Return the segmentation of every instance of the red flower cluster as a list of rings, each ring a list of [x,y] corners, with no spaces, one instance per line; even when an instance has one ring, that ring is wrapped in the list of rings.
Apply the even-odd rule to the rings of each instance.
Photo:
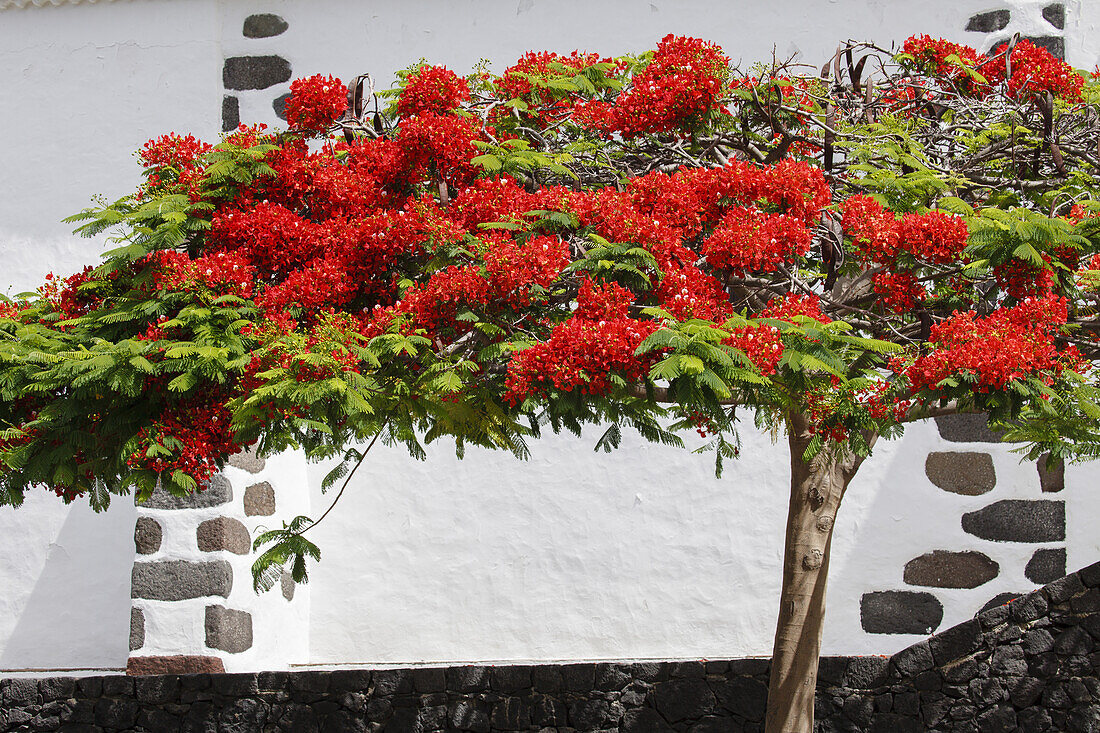
[[[160,473],[179,470],[195,479],[202,488],[217,469],[216,457],[235,454],[243,447],[232,440],[231,415],[222,402],[212,396],[188,400],[168,409],[150,428],[143,428],[138,436],[141,447],[130,456],[127,462],[132,468],[150,470]],[[168,455],[149,455],[148,449],[151,445],[167,451]]]
[[[997,311],[982,319],[973,312],[959,313],[932,328],[931,339],[934,349],[928,354],[918,357],[906,372],[914,393],[925,389],[936,391],[941,381],[955,375],[968,375],[976,381],[975,391],[1001,390],[1013,381],[1035,376],[1049,384],[1058,373],[1065,369],[1080,369],[1084,365],[1075,349],[1057,351],[1053,338],[1067,319],[1067,304],[1064,299],[1049,296],[1041,299],[1027,299],[1016,307]]]
[[[917,68],[924,73],[948,82],[958,91],[983,98],[998,84],[1006,81],[1005,92],[1012,99],[1031,99],[1049,91],[1055,98],[1073,102],[1080,101],[1084,80],[1072,67],[1043,48],[1026,39],[1017,42],[1010,54],[1006,54],[1007,44],[1002,44],[988,55],[980,55],[971,47],[923,35],[911,37],[904,42],[903,51],[914,56]],[[978,72],[988,83],[982,83],[965,72],[963,65]],[[1008,59],[1010,55],[1012,74],[1007,79]],[[951,55],[957,58],[949,61]]]
[[[759,210],[736,207],[728,211],[703,247],[702,252],[712,266],[737,273],[752,272],[758,273],[775,272],[782,264],[808,253],[812,237],[803,222],[787,215],[766,213]]]
[[[1047,50],[1023,38],[1012,48],[1011,55],[1012,76],[1008,78],[1006,87],[1008,96],[1017,99],[1029,99],[1050,92],[1053,97],[1072,102],[1081,101],[1084,78],[1077,74],[1070,65],[1054,56]],[[1007,69],[1005,56],[995,57],[982,67],[982,73],[992,80],[1004,82]],[[994,54],[1002,54],[1008,49],[1005,44],[994,50]]]
[[[311,77],[294,80],[290,87],[291,95],[287,100],[285,106],[286,118],[291,129],[311,132],[322,131],[342,116],[347,109],[347,89],[340,79],[330,76],[315,75]]]
[[[527,53],[511,66],[507,67],[493,83],[499,97],[506,100],[519,99],[530,107],[523,114],[544,124],[555,122],[570,113],[584,98],[578,92],[555,90],[537,84],[559,77],[571,78],[586,68],[598,63],[611,63],[611,59],[601,57],[597,54],[574,51],[567,55],[544,51]],[[508,116],[510,108],[496,107],[493,113],[498,117]]]
[[[580,107],[574,117],[580,124],[606,133],[617,132],[626,137],[668,132],[686,132],[706,115],[723,109],[721,101],[728,73],[729,59],[716,44],[696,39],[669,35],[660,41],[650,62],[633,76],[630,90],[619,95],[614,104],[594,101]]]
[[[397,111],[400,116],[407,117],[427,113],[443,114],[452,110],[470,98],[470,91],[466,80],[459,77],[444,66],[423,65],[409,74],[406,79],[397,101]]]
[[[653,321],[641,321],[628,317],[628,309],[634,295],[616,284],[598,285],[587,279],[580,287],[577,309],[571,318],[553,327],[549,339],[526,350],[516,353],[509,364],[505,398],[513,404],[520,404],[527,396],[546,393],[553,389],[568,393],[577,390],[585,394],[598,395],[607,393],[613,385],[608,376],[615,373],[628,382],[636,382],[644,376],[654,358],[637,358],[634,353],[644,339],[658,327]]]

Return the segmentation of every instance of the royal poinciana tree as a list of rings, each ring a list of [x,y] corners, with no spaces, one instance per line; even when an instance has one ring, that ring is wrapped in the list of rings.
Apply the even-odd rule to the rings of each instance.
[[[791,493],[766,730],[810,731],[831,533],[844,491],[880,437],[896,437],[907,422],[955,412],[987,412],[1033,458],[1088,458],[1100,453],[1095,376],[1100,275],[1098,106],[1100,86],[1025,39],[980,56],[973,49],[924,36],[909,38],[898,55],[867,44],[846,43],[819,72],[779,62],[741,70],[713,43],[670,36],[642,55],[606,58],[594,53],[530,53],[497,75],[480,68],[467,77],[423,63],[400,74],[396,88],[375,94],[372,81],[314,77],[293,83],[285,133],[244,126],[213,146],[173,133],[141,149],[144,182],[135,194],[76,216],[87,235],[113,229],[117,245],[100,264],[4,305],[0,325],[0,502],[15,504],[36,484],[102,508],[113,494],[198,491],[231,455],[251,445],[264,454],[298,447],[312,458],[341,458],[325,487],[347,480],[375,441],[405,445],[416,458],[436,438],[526,454],[525,442],[541,430],[601,425],[598,447],[611,449],[628,426],[650,440],[680,445],[679,430],[699,430],[717,462],[737,456],[739,417],[785,434],[790,447]],[[257,539],[256,585],[268,586],[284,564],[303,580],[312,519],[302,517]]]

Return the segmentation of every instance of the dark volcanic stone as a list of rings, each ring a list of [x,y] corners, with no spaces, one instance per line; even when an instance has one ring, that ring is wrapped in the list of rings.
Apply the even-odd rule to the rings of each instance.
[[[1024,38],[1037,46],[1044,48],[1057,58],[1064,58],[1065,48],[1065,43],[1063,38],[1059,36],[1029,36]],[[1009,38],[1004,38],[994,43],[992,47],[995,49],[1002,44],[1008,42]]]
[[[227,597],[232,587],[233,574],[231,565],[223,560],[207,562],[178,561],[144,562],[134,563],[132,571],[132,597],[155,600],[175,601],[208,596]]]
[[[239,520],[228,517],[218,517],[200,523],[196,531],[197,547],[204,552],[228,551],[240,555],[248,554],[251,550],[251,540],[248,530]]]
[[[1055,548],[1049,549],[1045,548],[1037,550],[1027,564],[1025,571],[1025,578],[1037,584],[1044,584],[1052,582],[1066,574],[1066,548]]]
[[[141,506],[150,509],[175,509],[208,508],[225,504],[232,500],[232,488],[230,482],[222,474],[215,474],[207,483],[204,489],[186,496],[177,496],[170,494],[159,485],[150,496]]]
[[[969,452],[930,452],[926,458],[925,471],[926,475],[933,484],[946,491],[959,494],[973,496],[987,493],[994,488],[996,481],[995,471],[991,455],[987,453]]]
[[[224,95],[222,103],[222,132],[230,132],[237,129],[240,124],[240,111],[239,100],[236,96]],[[232,457],[229,462],[232,466]]]
[[[135,723],[141,707],[136,700],[119,698],[102,698],[95,704],[95,724],[109,728],[120,729],[131,728]]]
[[[135,524],[135,546],[138,554],[151,554],[156,552],[161,548],[163,534],[161,526],[156,520],[148,517],[139,517]]]
[[[518,697],[508,697],[493,705],[490,722],[493,729],[513,731],[529,729],[531,723],[531,713],[529,704],[525,699]]]
[[[250,733],[263,730],[267,715],[266,709],[261,701],[249,698],[243,698],[227,703],[218,715],[219,733]]]
[[[487,733],[490,729],[490,722],[488,713],[472,701],[460,700],[452,706],[450,712],[450,723],[453,728],[466,731],[473,731],[477,733]]]
[[[1044,591],[1045,595],[1049,598],[1051,602],[1057,604],[1062,603],[1085,591],[1086,588],[1077,573],[1073,573],[1048,584]]]
[[[942,666],[961,657],[965,656],[977,649],[981,641],[982,634],[980,625],[976,619],[972,619],[935,635],[928,641],[934,660],[938,666]]]
[[[231,653],[241,653],[252,647],[253,641],[252,617],[248,612],[226,608],[219,605],[205,607],[205,642],[207,647],[217,649]]]
[[[273,109],[277,117],[281,120],[286,121],[286,104],[291,96],[291,93],[286,93],[275,98],[272,103]]]
[[[1058,459],[1052,467],[1048,467],[1047,462],[1048,454],[1044,454],[1037,460],[1037,470],[1039,475],[1041,492],[1052,493],[1062,491],[1065,485],[1064,480],[1065,467],[1064,460]]]
[[[1017,730],[1017,717],[1015,712],[1010,706],[999,705],[980,714],[977,719],[979,733],[1009,733]]]
[[[981,13],[971,16],[964,30],[976,32],[988,33],[1003,29],[1007,26],[1010,20],[1010,11],[1006,9],[998,10]]]
[[[144,645],[145,637],[145,625],[144,612],[140,609],[132,607],[129,640],[129,649],[132,651],[139,649]]]
[[[587,692],[593,689],[595,682],[595,664],[567,664],[560,667],[564,689],[573,692]]]
[[[429,668],[420,668],[412,669],[410,673],[411,678],[415,691],[419,693],[441,692],[446,690],[445,671],[443,667],[431,667]]]
[[[263,38],[276,36],[282,34],[289,28],[289,24],[281,17],[276,14],[252,14],[245,19],[242,30],[244,36],[248,38]]]
[[[1065,539],[1065,505],[1063,501],[1041,500],[1013,500],[1009,499],[996,502],[976,511],[964,514],[962,518],[962,528],[968,533],[983,539],[998,541],[1025,542],[1042,542],[1061,541]]]
[[[275,493],[270,483],[265,481],[248,486],[244,493],[244,510],[246,516],[270,516],[276,513]]]
[[[605,723],[609,713],[610,705],[606,700],[580,698],[570,702],[568,708],[569,719],[571,726],[581,731],[593,731],[607,727]]]
[[[714,711],[716,702],[715,696],[704,680],[694,679],[676,679],[659,683],[654,687],[654,698],[657,709],[668,722],[675,723],[683,719],[696,718]]]
[[[992,598],[984,604],[978,613],[983,613],[990,610],[1007,604],[1023,595],[1020,593],[1005,592],[997,595]]]
[[[1055,3],[1043,8],[1042,12],[1043,18],[1056,28],[1060,30],[1064,29],[1065,25],[1065,14],[1064,5],[1060,3]]]
[[[1001,442],[1002,433],[991,430],[988,425],[988,420],[986,414],[958,414],[934,418],[941,437],[950,442],[990,442],[997,443]]]
[[[999,565],[985,554],[977,551],[968,551],[956,552],[937,550],[909,561],[904,568],[904,582],[911,585],[947,588],[975,588],[995,578],[999,572]]]
[[[447,668],[445,673],[449,690],[457,692],[481,692],[489,690],[489,668],[484,666],[465,666]]]
[[[727,711],[743,717],[751,721],[763,721],[766,706],[767,692],[767,686],[761,681],[746,677],[735,677],[728,679],[711,682],[711,688],[719,706]]]
[[[154,676],[144,676],[135,678],[135,695],[138,701],[147,705],[161,705],[177,701],[181,687],[179,677],[175,675],[156,675]]]
[[[869,633],[896,634],[902,633],[921,634],[929,634],[938,627],[943,618],[943,607],[935,597],[929,593],[908,591],[878,591],[864,594],[861,599],[861,626]]]
[[[532,679],[530,666],[524,665],[506,665],[492,668],[491,673],[491,685],[494,690],[507,694],[512,694],[531,687]]]
[[[1017,621],[1032,621],[1038,619],[1048,612],[1049,606],[1046,596],[1040,592],[1036,591],[1013,601],[1009,606],[1011,618]]]
[[[919,673],[930,669],[934,666],[934,662],[928,641],[923,641],[898,652],[890,659],[893,666],[902,677],[913,676]]]
[[[671,733],[674,729],[668,725],[653,708],[637,708],[626,712],[623,719],[623,733]]]
[[[290,62],[279,56],[240,56],[225,59],[223,70],[223,83],[226,89],[238,90],[264,89],[288,81],[292,74]]]

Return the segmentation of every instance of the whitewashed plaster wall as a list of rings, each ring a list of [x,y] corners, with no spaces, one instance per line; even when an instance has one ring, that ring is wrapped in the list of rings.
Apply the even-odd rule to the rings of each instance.
[[[744,458],[716,482],[706,457],[630,442],[610,457],[591,453],[594,434],[581,439],[552,437],[533,445],[534,460],[523,465],[506,456],[475,454],[458,463],[444,449],[420,465],[395,452],[379,451],[336,513],[317,531],[326,559],[314,571],[308,640],[311,663],[726,656],[769,653],[788,474],[784,447],[747,432]],[[86,206],[92,193],[121,196],[139,179],[131,154],[148,138],[174,129],[212,140],[220,128],[223,58],[274,53],[289,59],[296,75],[373,73],[381,80],[423,56],[461,71],[486,56],[500,69],[527,49],[589,49],[611,54],[648,48],[668,32],[712,38],[743,63],[795,54],[815,66],[846,38],[872,39],[884,45],[920,31],[981,45],[987,37],[961,30],[973,13],[1011,7],[1009,32],[1046,32],[1040,13],[1046,2],[801,0],[751,4],[661,0],[485,0],[348,3],[335,0],[127,0],[42,7],[0,0],[0,222],[1,292],[32,289],[49,270],[65,273],[95,259],[104,242],[75,239],[60,219]],[[932,549],[979,549],[1002,563],[1005,573],[976,591],[947,591],[942,629],[964,618],[994,592],[1031,588],[1019,574],[1025,550],[962,534],[957,516],[998,498],[1035,495],[1034,467],[1018,468],[1002,446],[980,446],[995,455],[998,487],[982,498],[946,494],[923,477],[927,451],[947,448],[931,424],[879,449],[852,486],[838,520],[825,643],[826,653],[889,653],[917,637],[865,635],[858,620],[861,593],[901,588],[904,562]],[[120,502],[104,519],[38,495],[19,511],[0,510],[0,608],[0,669],[51,667],[120,667],[125,664],[134,509]],[[1069,566],[1077,568],[1100,555],[1088,518],[1097,515],[1092,468],[1067,473]],[[1090,69],[1100,55],[1100,4],[1066,3],[1067,58]],[[238,93],[242,121],[278,124],[270,104],[289,84]],[[241,22],[252,13],[279,13],[290,25],[285,34],[265,39],[244,39]],[[240,665],[281,666],[258,652]],[[312,468],[307,483],[317,486],[321,468]],[[326,500],[312,497],[315,516]]]

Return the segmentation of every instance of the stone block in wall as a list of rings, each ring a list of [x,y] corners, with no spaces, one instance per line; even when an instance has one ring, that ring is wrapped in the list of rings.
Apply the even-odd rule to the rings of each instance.
[[[861,625],[866,632],[881,634],[927,634],[935,630],[943,619],[943,605],[931,593],[910,591],[877,591],[864,594],[861,599]]]
[[[129,640],[129,648],[131,652],[144,646],[145,638],[145,620],[144,613],[141,609],[135,608],[131,608],[131,616]]]
[[[178,561],[138,562],[133,565],[131,585],[132,597],[153,600],[174,601],[211,596],[227,597],[232,587],[233,574],[231,565],[227,561],[193,562]]]
[[[287,121],[286,110],[286,104],[291,95],[288,93],[279,96],[272,102],[273,111],[280,120]]]
[[[280,587],[281,593],[286,601],[292,601],[294,597],[296,585],[291,574],[283,571],[280,576]]]
[[[1003,592],[995,596],[988,601],[979,609],[978,614],[983,613],[991,609],[1000,607],[1024,595],[1023,593]]]
[[[215,507],[230,502],[233,495],[230,482],[222,474],[215,474],[203,489],[189,495],[181,496],[172,495],[159,486],[146,501],[138,506],[150,509],[168,509],[168,510]]]
[[[226,89],[237,90],[253,90],[264,89],[288,81],[292,74],[290,62],[286,59],[279,56],[246,56],[225,58],[223,69],[223,84]]]
[[[1062,30],[1065,28],[1065,11],[1063,3],[1055,3],[1043,8],[1042,15],[1044,19],[1057,29]]]
[[[205,607],[205,624],[206,646],[231,653],[241,653],[251,648],[253,643],[253,633],[252,618],[250,614],[244,611],[229,609],[218,605]]]
[[[244,511],[246,516],[270,516],[275,514],[276,510],[275,492],[270,483],[265,481],[248,486],[244,493]]]
[[[154,519],[147,517],[139,517],[135,524],[135,546],[137,554],[153,554],[161,548],[163,532],[160,524]]]
[[[1065,505],[1063,501],[1006,499],[996,502],[976,511],[962,515],[962,528],[968,533],[983,539],[1008,542],[1026,542],[1030,543],[1060,541],[1065,540]]]
[[[1005,9],[1000,9],[976,14],[970,17],[964,30],[976,32],[988,33],[1004,29],[1009,23],[1011,16],[1010,10]]]
[[[277,36],[288,30],[289,24],[279,15],[264,13],[250,15],[244,20],[242,31],[243,35],[248,38],[263,38]]]
[[[251,540],[248,530],[239,520],[228,517],[219,517],[201,522],[196,531],[197,547],[204,552],[228,551],[240,555],[248,554],[251,549]]]
[[[222,103],[222,132],[230,132],[236,130],[240,123],[240,109],[239,100],[236,96],[228,95],[224,95]]]
[[[1067,553],[1065,548],[1044,548],[1036,551],[1025,567],[1025,578],[1037,584],[1043,584],[1050,583],[1066,575]]]
[[[1056,460],[1053,466],[1048,466],[1047,461],[1049,454],[1044,454],[1037,460],[1037,470],[1039,475],[1041,491],[1045,493],[1055,493],[1063,490],[1065,486],[1065,467],[1064,460],[1060,459]]]
[[[254,449],[250,447],[240,452],[229,457],[228,461],[228,465],[254,474],[263,471],[266,465],[266,460],[257,456]]]
[[[1065,42],[1063,38],[1059,36],[1027,36],[1020,40],[1027,40],[1039,47],[1044,48],[1057,58],[1064,58],[1065,52]],[[1010,38],[1005,37],[994,41],[990,48],[995,49],[1009,42]]]
[[[167,655],[165,656],[131,656],[128,661],[127,668],[127,675],[135,676],[142,675],[217,674],[225,674],[224,664],[220,658],[211,656],[191,655]]]
[[[930,452],[926,458],[925,472],[930,481],[938,487],[946,491],[963,495],[973,496],[987,493],[994,488],[996,481],[995,471],[991,455],[987,453],[971,452]]]
[[[949,588],[975,588],[995,578],[999,572],[999,565],[985,554],[977,551],[963,551],[959,552],[937,550],[911,560],[905,565],[903,579],[906,584],[919,586]]]
[[[941,437],[949,442],[990,442],[997,443],[1002,442],[1002,433],[994,431],[989,427],[987,415],[981,413],[973,414],[965,413],[934,418]]]

